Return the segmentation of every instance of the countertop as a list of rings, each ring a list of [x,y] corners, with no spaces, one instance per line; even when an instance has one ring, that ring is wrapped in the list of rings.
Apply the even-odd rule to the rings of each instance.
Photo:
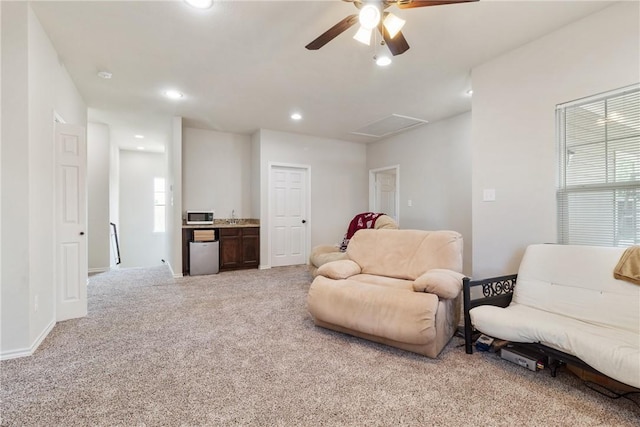
[[[260,227],[259,220],[255,219],[236,219],[234,224],[230,223],[230,219],[215,219],[214,224],[202,225],[189,225],[183,223],[182,228],[192,229],[196,229],[227,228],[237,228],[256,227]]]

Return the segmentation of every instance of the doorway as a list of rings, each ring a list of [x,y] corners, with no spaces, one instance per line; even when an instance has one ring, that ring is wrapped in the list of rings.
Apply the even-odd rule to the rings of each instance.
[[[393,218],[399,225],[399,165],[395,165],[382,168],[369,170],[369,202],[371,212],[375,212],[384,213]]]
[[[283,165],[271,164],[269,172],[269,222],[270,266],[281,266],[305,264],[308,258],[309,232],[309,179],[310,171],[308,166]]]
[[[119,223],[117,227],[119,244],[121,256],[120,268],[152,267],[162,265],[165,256],[166,228],[166,210],[165,155],[161,153],[119,149]]]
[[[86,132],[84,127],[64,123],[60,118],[54,122],[55,136],[55,235],[56,279],[56,322],[85,316],[87,312],[87,277],[88,267],[86,231],[87,223],[86,202]]]

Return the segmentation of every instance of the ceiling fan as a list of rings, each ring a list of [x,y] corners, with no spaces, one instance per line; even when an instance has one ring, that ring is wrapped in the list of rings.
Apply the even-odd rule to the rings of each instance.
[[[409,45],[400,30],[406,21],[385,10],[394,4],[402,9],[432,6],[479,1],[477,0],[443,0],[439,1],[423,0],[342,0],[351,3],[361,11],[357,14],[349,15],[321,35],[305,47],[310,50],[317,50],[351,27],[357,22],[360,21],[360,28],[353,38],[365,44],[369,45],[373,28],[377,27],[392,55],[400,55],[409,49]]]

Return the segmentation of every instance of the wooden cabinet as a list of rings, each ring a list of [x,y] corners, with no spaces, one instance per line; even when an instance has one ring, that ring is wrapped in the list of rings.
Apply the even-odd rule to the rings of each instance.
[[[259,235],[260,231],[259,227],[245,227],[240,226],[229,228],[212,228],[215,232],[216,238],[220,241],[219,252],[219,259],[220,271],[255,268],[259,267],[259,258],[260,248]],[[189,275],[189,242],[193,240],[193,228],[184,227],[182,235],[183,275]]]
[[[243,228],[242,243],[242,265],[246,268],[258,267],[259,265],[260,246],[259,239],[259,228],[254,227],[252,228]]]
[[[189,242],[193,241],[193,228],[182,228],[182,271],[184,276],[190,275],[190,266],[189,259],[190,255],[189,250]]]
[[[220,269],[223,270],[235,269],[241,267],[242,253],[242,245],[241,243],[242,229],[238,228],[226,228],[220,230]]]
[[[233,228],[219,228],[220,248],[220,271],[229,270],[258,267],[260,247],[259,242],[259,227],[235,227]]]

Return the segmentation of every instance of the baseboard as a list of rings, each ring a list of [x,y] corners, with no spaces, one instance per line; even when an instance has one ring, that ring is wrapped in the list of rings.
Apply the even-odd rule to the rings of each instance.
[[[106,272],[110,271],[110,268],[108,267],[104,267],[102,268],[89,268],[88,270],[88,274],[97,274]]]
[[[258,269],[261,270],[271,269],[271,266],[270,265],[266,265],[263,264],[259,265]]]
[[[183,277],[183,275],[182,273],[176,274],[173,269],[171,265],[168,261],[165,261],[165,263],[168,267],[173,278],[179,278]]]
[[[44,329],[34,342],[29,348],[18,349],[12,350],[5,352],[0,353],[0,360],[6,360],[29,356],[31,356],[52,330],[56,326],[56,321],[52,320],[48,326]]]

